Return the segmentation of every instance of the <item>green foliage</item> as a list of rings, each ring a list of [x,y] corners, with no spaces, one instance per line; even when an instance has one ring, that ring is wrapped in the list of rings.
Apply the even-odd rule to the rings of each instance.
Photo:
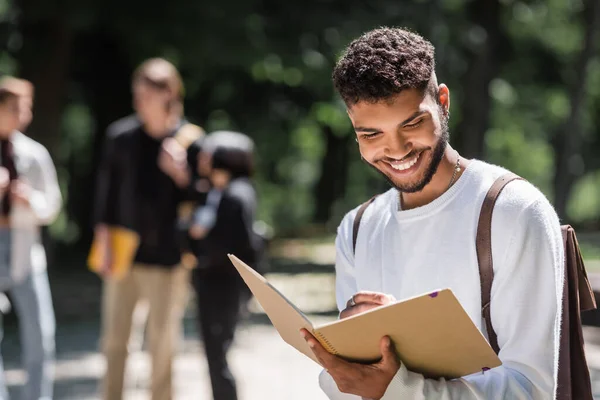
[[[579,223],[591,220],[598,220],[600,217],[600,171],[594,171],[583,176],[577,183],[567,209],[569,218]]]
[[[382,25],[405,25],[432,39],[437,48],[437,69],[440,80],[449,84],[452,92],[452,130],[473,116],[459,106],[465,100],[470,51],[487,38],[486,26],[480,26],[472,12],[473,0],[450,0],[298,1],[223,0],[218,2],[163,1],[71,0],[66,1],[30,0],[22,11],[10,0],[0,0],[0,31],[14,47],[0,54],[0,70],[14,72],[31,65],[43,76],[45,59],[26,58],[19,52],[21,32],[14,30],[14,15],[21,11],[24,22],[41,27],[49,21],[61,21],[68,29],[71,58],[64,73],[69,76],[66,99],[55,98],[65,104],[57,155],[62,188],[69,206],[51,230],[61,241],[72,242],[89,228],[88,211],[92,190],[81,183],[93,180],[98,140],[109,122],[130,112],[128,99],[113,107],[124,88],[112,87],[102,95],[97,93],[98,86],[124,84],[135,66],[146,57],[163,56],[178,64],[186,84],[186,115],[209,131],[230,128],[248,133],[257,142],[258,166],[256,182],[260,193],[260,217],[276,227],[279,232],[291,232],[311,222],[315,208],[322,199],[315,191],[322,176],[323,158],[328,157],[324,132],[327,127],[338,138],[349,138],[346,175],[334,179],[346,181],[345,194],[326,206],[331,208],[330,228],[334,228],[345,213],[387,185],[363,163],[351,138],[353,134],[345,109],[331,86],[331,69],[346,44],[364,31]],[[581,49],[584,33],[582,0],[500,0],[503,41],[497,50],[501,64],[488,89],[493,103],[486,135],[487,159],[521,174],[552,196],[553,167],[557,157],[551,144],[570,113],[569,85],[573,80],[573,65]],[[585,149],[573,163],[582,176],[569,203],[569,217],[577,221],[598,217],[599,162],[594,161],[600,145],[597,135],[600,111],[600,59],[596,56],[589,65],[589,83],[583,116]],[[28,39],[43,45],[44,29],[39,35]],[[460,149],[460,132],[453,133],[455,143]],[[108,74],[103,69],[113,64],[120,66]]]

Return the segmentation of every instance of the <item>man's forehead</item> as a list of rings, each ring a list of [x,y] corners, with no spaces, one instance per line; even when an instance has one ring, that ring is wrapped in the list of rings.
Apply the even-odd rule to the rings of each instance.
[[[15,95],[22,97],[33,97],[33,85],[28,81],[9,76],[0,79],[0,89],[5,90]]]
[[[382,113],[391,112],[396,114],[400,117],[404,116],[408,116],[420,111],[432,113],[435,105],[435,101],[431,96],[426,93],[421,92],[415,89],[405,90],[395,96],[375,102],[361,101],[347,108],[348,113],[351,118],[355,118],[372,115],[375,113]]]

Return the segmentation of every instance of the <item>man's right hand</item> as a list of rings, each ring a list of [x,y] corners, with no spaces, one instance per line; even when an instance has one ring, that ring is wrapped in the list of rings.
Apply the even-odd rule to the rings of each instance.
[[[363,313],[371,309],[383,306],[394,302],[397,300],[391,295],[374,292],[362,291],[357,293],[347,302],[346,307],[340,314],[340,319],[351,317],[351,316]]]
[[[208,233],[208,230],[202,226],[198,224],[195,224],[190,227],[189,234],[192,239],[199,240],[205,238]]]
[[[101,225],[96,228],[95,233],[96,239],[98,242],[99,248],[101,252],[101,264],[99,273],[105,278],[109,278],[112,274],[112,263],[113,253],[112,244],[110,239],[110,235],[108,227],[103,225]]]

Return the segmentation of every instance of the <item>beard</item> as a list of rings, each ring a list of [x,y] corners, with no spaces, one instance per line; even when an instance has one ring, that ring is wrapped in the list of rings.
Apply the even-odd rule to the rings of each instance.
[[[422,177],[418,181],[402,185],[395,182],[385,173],[372,164],[364,160],[366,163],[384,177],[387,182],[401,193],[416,193],[421,191],[430,183],[440,164],[449,141],[449,137],[448,118],[442,114],[441,109],[440,110],[441,134],[436,144],[429,162]]]

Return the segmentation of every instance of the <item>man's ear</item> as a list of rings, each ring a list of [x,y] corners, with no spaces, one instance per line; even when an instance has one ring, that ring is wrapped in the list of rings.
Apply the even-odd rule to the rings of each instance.
[[[444,111],[444,114],[448,112],[450,108],[450,92],[448,88],[445,84],[440,84],[438,88],[438,101]]]

